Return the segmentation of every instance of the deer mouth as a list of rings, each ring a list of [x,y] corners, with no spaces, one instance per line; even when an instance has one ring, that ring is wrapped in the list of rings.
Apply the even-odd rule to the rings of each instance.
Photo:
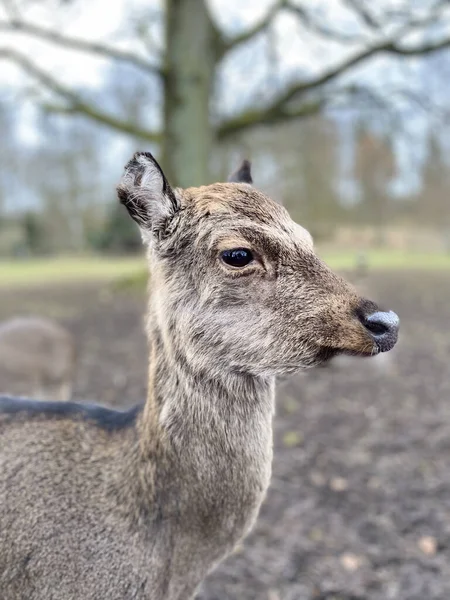
[[[366,358],[370,358],[375,356],[379,354],[381,351],[378,345],[376,344],[375,343],[371,351],[364,350],[360,351],[354,350],[344,350],[340,352],[341,355],[357,357]]]
[[[364,358],[370,358],[378,355],[381,351],[378,345],[375,342],[372,347],[359,350],[355,349],[334,347],[321,347],[317,357],[318,361],[318,366],[327,365],[331,360],[337,356],[348,356]]]

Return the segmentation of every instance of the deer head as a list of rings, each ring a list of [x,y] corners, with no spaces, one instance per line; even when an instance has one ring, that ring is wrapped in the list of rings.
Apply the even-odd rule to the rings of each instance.
[[[382,311],[374,302],[360,297],[352,286],[330,270],[316,254],[310,233],[291,220],[287,210],[251,186],[250,163],[244,162],[229,182],[188,189],[172,189],[151,153],[136,153],[125,169],[125,173],[118,187],[119,198],[140,228],[143,240],[147,246],[151,277],[150,319],[158,324],[162,341],[178,360],[188,365],[194,373],[211,375],[242,374],[256,376],[284,374],[320,364],[340,353],[369,356],[392,349],[397,340],[399,322],[396,313]]]

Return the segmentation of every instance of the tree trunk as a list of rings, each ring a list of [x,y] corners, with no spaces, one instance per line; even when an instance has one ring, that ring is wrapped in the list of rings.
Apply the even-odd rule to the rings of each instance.
[[[166,22],[167,49],[165,71],[164,137],[162,144],[162,162],[168,178],[172,184],[184,187],[201,185],[209,182],[209,162],[212,146],[212,130],[210,120],[209,105],[218,53],[218,34],[205,5],[205,0],[166,0]]]

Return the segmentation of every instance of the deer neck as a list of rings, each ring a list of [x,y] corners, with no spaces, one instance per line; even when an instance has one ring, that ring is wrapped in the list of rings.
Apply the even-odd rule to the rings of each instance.
[[[206,532],[205,523],[214,523],[215,530],[210,536],[220,536],[225,528],[231,545],[244,534],[253,522],[270,480],[272,453],[272,421],[274,406],[274,380],[241,375],[210,380],[205,372],[202,376],[194,372],[185,356],[180,353],[181,345],[166,332],[155,317],[149,319],[148,332],[150,354],[148,396],[140,421],[140,446],[144,455],[153,457],[156,470],[152,475],[154,494],[161,496],[159,503],[170,513],[184,516],[183,523]]]
[[[274,403],[274,378],[255,377],[250,375],[226,375],[220,378],[209,378],[207,368],[201,373],[195,372],[180,349],[183,344],[175,344],[171,338],[167,338],[156,321],[149,324],[148,334],[150,355],[147,399],[142,418],[142,430],[153,435],[145,435],[148,441],[156,438],[168,449],[179,452],[189,449],[192,453],[207,451],[203,459],[215,456],[219,461],[226,450],[246,452],[253,439],[260,432],[271,432]]]

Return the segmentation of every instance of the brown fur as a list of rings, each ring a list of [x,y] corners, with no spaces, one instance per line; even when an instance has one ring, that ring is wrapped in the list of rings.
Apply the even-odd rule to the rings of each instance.
[[[73,382],[75,366],[75,345],[72,335],[63,327],[51,319],[46,318],[29,316],[30,317],[17,317],[0,323],[0,393],[29,397],[39,399],[43,398],[66,401],[70,399]]]
[[[377,346],[357,315],[378,309],[373,303],[361,300],[351,287],[329,270],[315,255],[309,234],[289,218],[285,210],[247,184],[233,183],[172,191],[151,154],[137,154],[128,165],[118,190],[120,198],[139,225],[147,247],[151,274],[147,326],[150,360],[147,401],[143,407],[127,413],[73,404],[32,404],[6,399],[2,400],[0,472],[0,586],[3,600],[145,600],[188,600],[203,578],[251,529],[270,481],[275,376],[319,364],[342,351],[371,354]],[[252,249],[256,260],[241,270],[224,264],[219,253],[230,244]]]

